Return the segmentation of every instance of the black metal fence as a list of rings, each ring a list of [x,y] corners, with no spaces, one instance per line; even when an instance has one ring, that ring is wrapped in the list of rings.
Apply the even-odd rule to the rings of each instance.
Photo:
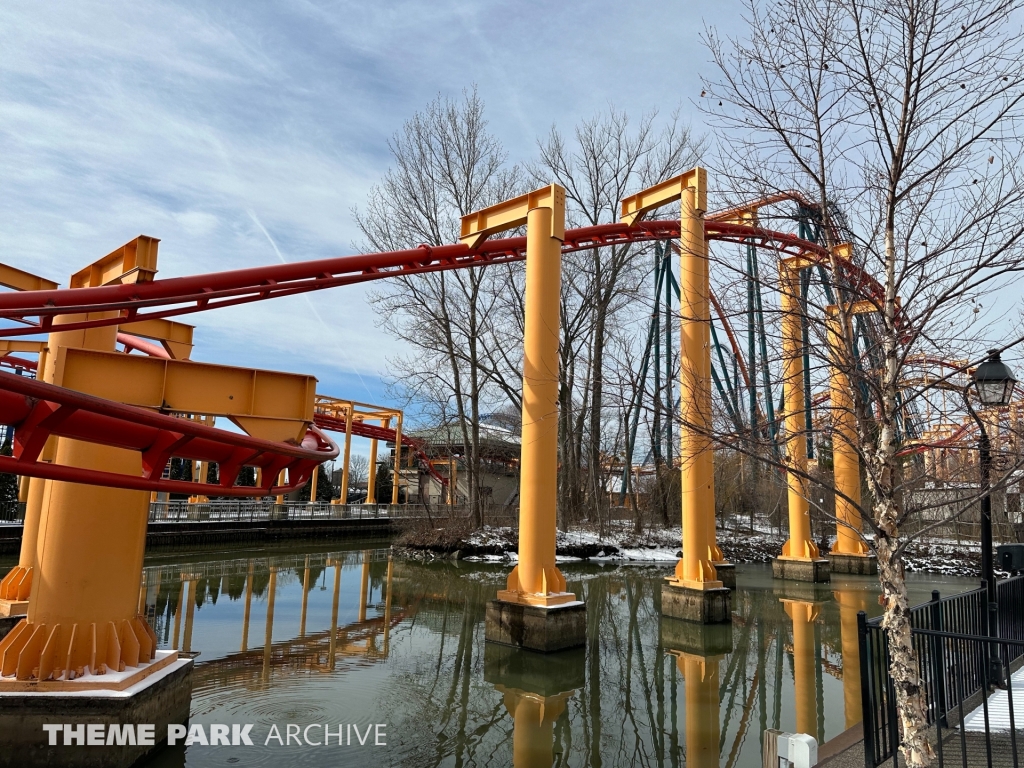
[[[929,737],[940,765],[1019,765],[1013,695],[1012,673],[1020,666],[1024,649],[1024,576],[997,583],[999,640],[987,637],[987,596],[985,587],[942,599],[935,591],[930,601],[911,609],[912,640],[924,693],[927,723],[934,728]],[[889,648],[880,617],[869,621],[863,612],[858,617],[859,630],[865,764],[874,768],[896,759],[900,740],[895,691],[889,671],[890,663]],[[995,675],[1006,687],[998,700],[998,717],[990,718],[990,682]],[[1024,728],[1024,683],[1017,681],[1021,721]]]

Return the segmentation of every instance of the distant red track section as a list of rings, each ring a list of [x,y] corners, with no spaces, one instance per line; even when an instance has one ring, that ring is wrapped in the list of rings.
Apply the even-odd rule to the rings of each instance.
[[[141,320],[172,317],[268,299],[387,278],[520,261],[525,259],[526,237],[487,240],[474,250],[463,244],[432,247],[426,245],[407,250],[267,266],[133,284],[41,291],[7,292],[0,294],[0,318],[31,324],[0,329],[0,338],[29,335],[54,330],[71,330],[115,325]],[[747,225],[710,220],[705,222],[708,240],[757,245],[785,256],[801,256],[830,269],[835,265],[837,277],[857,298],[881,301],[885,295],[881,284],[854,263],[831,256],[824,247],[792,235]],[[567,230],[562,250],[566,253],[603,246],[678,238],[680,230],[679,220],[639,222],[633,225],[610,224]],[[88,319],[54,326],[55,316],[89,312],[119,312],[116,316]]]
[[[310,428],[300,446],[264,440],[206,426],[192,421],[113,402],[13,374],[0,372],[0,423],[14,428],[13,456],[0,456],[0,472],[133,490],[241,497],[285,494],[305,484],[316,466],[339,455],[338,447],[317,428]],[[138,451],[142,453],[143,475],[135,476],[73,467],[39,461],[40,452],[51,435]],[[217,463],[222,480],[219,485],[167,479],[161,477],[171,456]],[[235,486],[237,475],[244,465],[262,468],[263,486]],[[272,486],[280,471],[289,470],[288,486]]]

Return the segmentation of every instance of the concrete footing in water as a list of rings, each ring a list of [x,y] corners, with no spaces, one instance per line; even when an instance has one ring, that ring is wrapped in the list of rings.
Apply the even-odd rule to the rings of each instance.
[[[831,573],[844,574],[877,575],[877,560],[874,556],[868,555],[834,554],[827,554]]]
[[[731,590],[726,587],[703,590],[693,589],[666,582],[662,584],[661,601],[661,612],[663,616],[701,624],[719,624],[731,622]]]
[[[723,586],[731,590],[735,590],[736,586],[736,566],[732,563],[714,563],[718,579],[722,582]]]
[[[731,653],[733,649],[733,630],[731,622],[727,623],[703,625],[692,622],[663,616],[660,623],[660,633],[663,647],[670,652],[685,653],[698,656],[713,656]]]
[[[817,583],[826,583],[830,581],[830,563],[828,559],[802,560],[779,557],[772,560],[772,569],[774,578]]]
[[[547,653],[582,646],[586,641],[586,607],[582,600],[549,608],[512,603],[501,600],[492,600],[486,604],[485,637],[488,642]]]
[[[484,679],[486,683],[529,692],[539,696],[552,696],[583,688],[585,683],[585,672],[586,650],[581,647],[550,653],[540,653],[495,643],[486,643],[484,651]]]
[[[0,692],[0,768],[30,768],[59,765],[74,768],[127,768],[166,745],[168,724],[187,724],[189,719],[192,687],[193,663],[191,659],[179,659],[124,690],[74,690],[75,683],[41,684],[53,690]]]

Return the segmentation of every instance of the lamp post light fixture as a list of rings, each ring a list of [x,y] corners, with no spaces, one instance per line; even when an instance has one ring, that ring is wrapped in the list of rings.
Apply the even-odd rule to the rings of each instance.
[[[991,512],[990,480],[991,474],[991,441],[984,423],[971,404],[971,387],[980,403],[987,408],[1009,405],[1017,381],[1008,366],[1001,362],[999,350],[988,350],[988,357],[974,372],[964,394],[967,409],[978,426],[980,435],[978,444],[980,481],[982,575],[986,583],[987,592],[989,636],[996,637],[998,633],[996,607],[996,587],[994,569]],[[997,651],[992,661],[993,680],[997,681],[1001,678]]]

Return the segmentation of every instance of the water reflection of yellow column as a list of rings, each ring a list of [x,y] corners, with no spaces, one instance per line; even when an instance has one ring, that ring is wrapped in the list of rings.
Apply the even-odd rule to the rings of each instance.
[[[335,665],[337,634],[339,606],[342,566],[342,561],[336,558],[333,562],[335,570],[331,625],[329,640],[328,666],[332,671]]]
[[[513,739],[513,768],[550,768],[553,763],[553,725],[565,709],[566,701],[573,695],[574,691],[547,696],[498,685],[496,689],[503,693],[503,701],[514,722]]]
[[[814,638],[814,624],[819,612],[819,607],[815,603],[791,600],[783,600],[786,612],[792,620],[794,685],[795,689],[796,732],[812,735],[817,734],[817,707],[815,675],[817,663]]]
[[[385,607],[383,637],[383,654],[386,659],[389,654],[389,638],[391,614],[392,596],[393,559],[389,556],[387,569]]]
[[[243,624],[241,646],[241,652],[247,651],[247,644],[253,586],[254,564],[250,560],[246,586],[246,593],[243,620]]]
[[[304,637],[305,633],[307,610],[310,572],[309,563],[309,557],[307,554],[305,561],[302,591],[302,602],[301,607],[299,637]]]
[[[862,715],[859,645],[857,619],[858,611],[867,610],[868,602],[868,594],[862,590],[852,591],[835,591],[834,595],[840,606],[842,661],[845,719],[847,730],[861,721]]]
[[[266,623],[262,676],[264,680],[269,680],[270,670],[270,664],[272,649],[272,642],[274,611],[275,604],[277,571],[276,567],[271,566],[270,571],[270,577],[268,589],[268,601]]]
[[[370,552],[364,549],[363,556],[363,562],[359,604],[358,621],[362,622],[366,620],[367,597],[367,592],[369,584],[370,566]]]
[[[172,650],[177,650],[179,646],[179,642],[181,622],[181,617],[183,604],[187,587],[187,583],[184,579],[182,574],[181,587],[179,593],[179,597],[175,613]]]
[[[686,762],[687,768],[719,768],[720,740],[719,656],[701,656],[682,652],[677,654],[677,667],[685,681],[685,721]]]
[[[186,615],[182,648],[183,652],[191,652],[191,647],[194,614],[196,603],[195,597],[196,593],[196,579],[193,577],[188,580],[188,601],[186,609]]]

